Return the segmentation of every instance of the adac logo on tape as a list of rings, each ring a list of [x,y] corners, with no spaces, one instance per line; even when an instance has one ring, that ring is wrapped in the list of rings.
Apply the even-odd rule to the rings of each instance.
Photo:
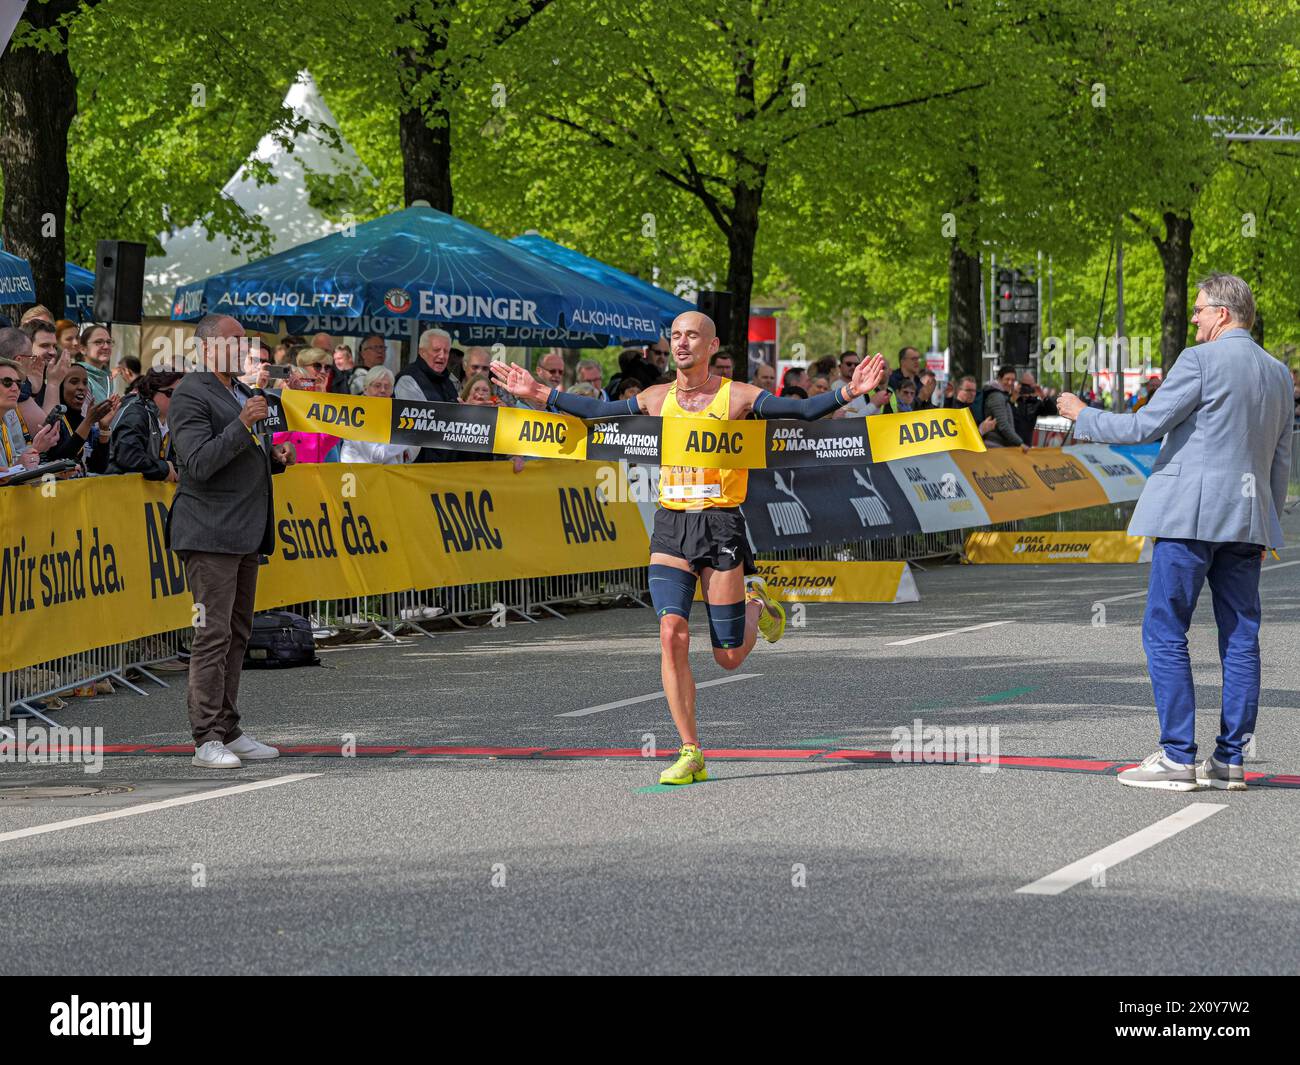
[[[346,404],[323,404],[315,401],[309,407],[305,417],[325,424],[361,428],[365,426],[365,411],[363,407]]]
[[[387,443],[390,435],[389,417],[392,405],[390,400],[371,397],[333,398],[285,389],[279,396],[279,410],[288,429],[307,432],[332,432],[342,438]]]
[[[521,425],[517,439],[519,442],[536,443],[549,443],[559,445],[567,444],[567,426],[561,423],[525,420]]]
[[[743,449],[744,442],[742,433],[738,431],[731,432],[693,429],[689,432],[684,446],[686,452],[704,455],[718,455],[722,454],[739,455]]]
[[[560,415],[544,414],[511,407],[497,408],[497,429],[494,447],[498,453],[531,455],[539,457],[563,457],[582,459],[586,457],[587,431],[582,421]]]
[[[882,461],[915,457],[940,451],[961,450],[984,451],[985,447],[968,409],[937,410],[873,415],[865,419],[873,460]]]
[[[919,443],[944,438],[956,439],[960,437],[960,431],[955,417],[950,415],[943,417],[934,417],[927,421],[903,422],[898,426],[898,441],[899,445]]]

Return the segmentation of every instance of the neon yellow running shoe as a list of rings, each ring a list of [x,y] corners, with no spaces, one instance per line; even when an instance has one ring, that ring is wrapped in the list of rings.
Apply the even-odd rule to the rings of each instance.
[[[783,636],[786,626],[786,613],[782,604],[770,595],[765,582],[762,578],[754,577],[749,579],[745,599],[759,602],[762,608],[758,620],[759,631],[767,642],[775,643]]]
[[[679,758],[673,765],[662,772],[659,779],[659,784],[672,785],[681,785],[708,780],[704,757],[699,747],[694,744],[684,744],[679,751]]]

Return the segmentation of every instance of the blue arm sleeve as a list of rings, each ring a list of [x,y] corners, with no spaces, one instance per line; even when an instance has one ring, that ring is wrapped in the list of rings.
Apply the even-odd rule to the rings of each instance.
[[[818,419],[846,405],[843,386],[838,386],[829,392],[806,399],[799,399],[791,397],[778,397],[763,389],[753,404],[753,410],[758,417],[765,419],[771,418],[788,417],[811,421]]]
[[[585,419],[612,417],[640,413],[639,403],[635,397],[626,400],[606,401],[591,397],[572,395],[553,388],[546,403],[547,410],[569,414]]]

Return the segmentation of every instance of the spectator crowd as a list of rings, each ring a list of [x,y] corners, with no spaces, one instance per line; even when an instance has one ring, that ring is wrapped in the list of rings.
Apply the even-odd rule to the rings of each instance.
[[[168,438],[167,405],[181,374],[164,363],[143,371],[138,360],[127,356],[112,366],[112,332],[104,325],[79,326],[36,306],[23,314],[20,327],[0,329],[0,440],[5,458],[0,484],[27,469],[55,462],[58,476],[139,472],[148,479],[175,481],[178,474]],[[361,338],[355,349],[326,334],[285,337],[269,350],[257,342],[246,347],[240,380],[250,387],[270,392],[283,389],[484,406],[519,403],[494,383],[488,370],[493,355],[484,347],[456,348],[448,332],[430,328],[419,336],[416,359],[400,370],[390,368],[386,340],[378,334]],[[830,417],[843,418],[943,408],[969,408],[988,447],[1030,447],[1038,418],[1056,415],[1056,390],[1039,386],[1033,372],[1004,364],[987,384],[966,373],[940,383],[913,345],[899,351],[895,367],[877,392],[857,398]],[[540,382],[596,398],[624,400],[653,385],[673,381],[670,344],[663,338],[653,345],[623,349],[607,382],[600,362],[581,358],[570,370],[562,353],[555,348],[540,357],[534,371]],[[506,458],[444,449],[350,441],[322,433],[284,432],[275,435],[274,443],[293,442],[299,462],[359,462],[389,464],[476,461]],[[780,395],[802,398],[819,395],[850,381],[862,357],[854,350],[786,369],[779,383],[771,363],[752,360],[751,382]],[[713,373],[730,379],[734,371],[733,357],[723,348],[709,360]],[[1139,410],[1155,393],[1161,378],[1152,376],[1125,404]],[[1100,408],[1105,399],[1086,392],[1083,399]],[[1297,416],[1300,420],[1300,371],[1296,378]]]

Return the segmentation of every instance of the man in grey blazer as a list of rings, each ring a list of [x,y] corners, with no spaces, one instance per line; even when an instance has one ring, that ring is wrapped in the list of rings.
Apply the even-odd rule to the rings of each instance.
[[[1258,635],[1261,613],[1258,585],[1263,552],[1284,545],[1280,518],[1287,494],[1293,419],[1292,383],[1286,367],[1253,342],[1249,330],[1256,316],[1253,295],[1242,278],[1215,273],[1199,284],[1193,318],[1198,344],[1183,351],[1151,401],[1135,413],[1107,413],[1089,408],[1068,392],[1057,402],[1061,414],[1076,421],[1076,436],[1102,442],[1135,444],[1165,439],[1129,525],[1129,534],[1155,537],[1142,635],[1161,729],[1161,750],[1118,776],[1124,785],[1185,791],[1201,786],[1244,791],[1243,748],[1255,731],[1261,675]],[[1195,696],[1186,636],[1203,582],[1209,580],[1223,671],[1222,711],[1214,755],[1196,765]]]
[[[267,401],[237,379],[242,363],[240,347],[245,331],[233,318],[211,314],[199,322],[194,335],[204,370],[184,374],[171,399],[168,429],[178,462],[178,485],[167,520],[168,545],[181,556],[196,609],[195,630],[191,651],[187,702],[196,751],[193,764],[209,768],[238,768],[244,759],[274,759],[280,752],[241,731],[237,699],[243,660],[252,625],[260,556],[272,553],[274,512],[272,476],[295,462],[292,443],[272,447],[271,434],[264,429]]]

